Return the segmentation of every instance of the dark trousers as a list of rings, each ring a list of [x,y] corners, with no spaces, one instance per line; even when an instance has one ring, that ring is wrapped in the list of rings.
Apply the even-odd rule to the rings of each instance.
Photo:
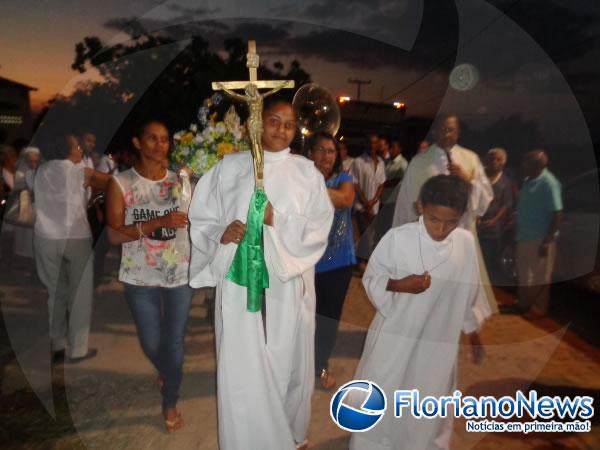
[[[500,255],[501,247],[500,238],[484,238],[480,237],[480,245],[485,264],[489,274],[492,283],[500,283],[502,276],[502,272],[500,268]]]
[[[328,361],[332,352],[336,339],[339,322],[341,315],[344,301],[352,276],[352,266],[347,266],[341,268],[315,274],[316,306],[315,355],[315,369],[317,377],[320,374],[322,369],[328,369]]]
[[[133,316],[136,326],[140,343],[143,351],[163,379],[164,383],[161,391],[163,410],[175,407],[179,396],[179,390],[182,378],[184,357],[184,344],[189,311],[194,290],[187,285],[171,288],[138,286],[125,283],[124,294]]]
[[[110,248],[110,243],[108,237],[108,232],[105,226],[105,219],[101,221],[98,217],[97,207],[102,211],[104,219],[106,216],[106,208],[104,202],[99,202],[88,208],[88,220],[93,237],[94,259],[94,278],[96,282],[104,275],[104,268],[106,256]]]
[[[365,211],[356,211],[355,216],[356,214],[356,220],[358,228],[360,235],[364,233],[371,224],[376,216],[370,214]]]

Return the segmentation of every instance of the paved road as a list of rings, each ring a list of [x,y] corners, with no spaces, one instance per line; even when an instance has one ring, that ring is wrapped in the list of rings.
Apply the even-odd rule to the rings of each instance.
[[[24,444],[12,448],[166,449],[217,449],[214,340],[203,291],[198,291],[194,299],[186,346],[185,373],[181,393],[180,409],[186,421],[185,429],[171,435],[166,434],[160,418],[160,400],[154,372],[141,353],[130,314],[123,300],[121,286],[113,278],[97,287],[91,339],[91,345],[100,351],[96,358],[74,366],[56,367],[51,374],[55,383],[64,384],[73,425],[65,432],[49,433],[49,439],[26,438]],[[472,364],[465,347],[460,350],[459,388],[468,394],[514,395],[515,390],[533,387],[546,394],[587,393],[595,396],[597,405],[600,388],[600,351],[570,330],[569,326],[550,319],[531,324],[517,315],[500,314],[488,321],[482,333],[486,355],[481,365]],[[3,276],[0,282],[4,318],[23,365],[31,368],[29,378],[37,386],[46,405],[52,405],[49,390],[50,370],[44,361],[46,320],[45,295],[41,287],[18,276]],[[456,420],[452,448],[457,450],[474,449],[496,450],[600,449],[600,429],[595,418],[591,433],[577,434],[534,433],[525,437],[521,434],[466,433],[464,421]],[[354,278],[345,304],[339,336],[331,366],[340,383],[351,380],[361,351],[365,333],[373,313],[358,278]],[[312,449],[347,449],[349,436],[330,421],[328,410],[331,392],[317,390],[314,395],[310,439]],[[17,363],[13,361],[2,368],[2,393],[4,400],[14,398],[27,384]],[[514,301],[509,292],[497,291],[503,304]],[[41,403],[37,402],[30,409],[39,412]]]

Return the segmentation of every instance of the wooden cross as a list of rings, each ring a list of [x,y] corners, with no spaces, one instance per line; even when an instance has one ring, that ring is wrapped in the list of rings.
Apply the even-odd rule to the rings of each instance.
[[[257,74],[257,70],[259,66],[259,56],[256,52],[256,41],[252,40],[248,41],[247,66],[249,70],[249,81],[212,82],[212,90],[222,90],[224,87],[232,90],[241,89],[245,89],[250,82],[260,89],[271,88],[294,88],[294,80],[286,80],[285,83],[280,80],[258,80]]]
[[[248,106],[249,112],[249,116],[247,122],[248,133],[251,141],[251,146],[254,165],[255,183],[255,188],[263,189],[263,171],[264,165],[262,143],[263,123],[262,125],[263,102],[263,98],[276,92],[284,88],[294,88],[294,80],[257,80],[257,69],[259,66],[259,57],[256,51],[256,41],[250,40],[248,44],[247,63],[246,65],[249,70],[249,81],[212,82],[212,86],[213,90],[223,90],[234,99],[245,102]],[[257,90],[266,88],[272,89],[262,94]],[[244,89],[245,95],[234,92],[239,89]]]

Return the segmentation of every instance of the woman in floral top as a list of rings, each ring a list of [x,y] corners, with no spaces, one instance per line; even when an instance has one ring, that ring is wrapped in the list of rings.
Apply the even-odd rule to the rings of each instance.
[[[159,121],[148,121],[141,126],[132,141],[137,151],[137,158],[132,168],[116,175],[111,179],[107,192],[108,233],[112,244],[122,244],[122,256],[118,280],[123,281],[125,297],[135,321],[141,346],[145,354],[158,371],[162,397],[162,407],[167,431],[175,431],[183,426],[183,421],[176,408],[182,376],[186,325],[193,292],[188,285],[189,251],[189,239],[176,239],[178,228],[188,228],[187,214],[178,210],[180,206],[180,185],[176,174],[166,168],[165,162],[170,146],[170,136],[167,127]]]

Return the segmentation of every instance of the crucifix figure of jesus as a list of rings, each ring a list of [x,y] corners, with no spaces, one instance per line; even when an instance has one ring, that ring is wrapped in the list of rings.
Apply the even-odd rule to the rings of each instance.
[[[248,43],[247,66],[249,70],[249,81],[213,82],[212,85],[213,90],[224,90],[228,95],[237,100],[246,102],[249,110],[249,117],[247,121],[248,132],[251,142],[256,188],[263,188],[263,172],[264,164],[262,143],[263,123],[262,125],[263,102],[264,97],[271,95],[284,88],[294,88],[294,80],[257,80],[257,69],[259,65],[259,57],[256,51],[256,42],[251,39]],[[270,88],[271,90],[261,94],[258,89]],[[235,92],[236,89],[244,89],[245,95],[240,94]]]

